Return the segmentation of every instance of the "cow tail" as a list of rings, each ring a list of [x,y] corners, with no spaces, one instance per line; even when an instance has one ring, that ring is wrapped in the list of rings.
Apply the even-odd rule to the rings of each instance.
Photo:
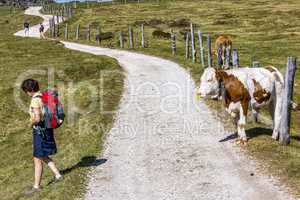
[[[273,75],[274,77],[276,82],[278,82],[283,85],[284,83],[284,78],[282,74],[276,67],[272,66],[268,66],[267,69],[269,69]]]
[[[279,137],[279,131],[281,118],[282,104],[282,100],[284,89],[284,78],[280,71],[276,68],[272,66],[269,66],[269,69],[270,68],[275,80],[275,85],[274,83],[275,89],[275,94],[276,92],[275,99],[276,97],[275,103],[274,118],[273,131],[272,138],[276,139],[276,141]]]

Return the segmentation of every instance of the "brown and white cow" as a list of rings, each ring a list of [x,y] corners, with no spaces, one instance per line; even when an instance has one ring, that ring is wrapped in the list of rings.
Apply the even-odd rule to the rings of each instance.
[[[215,45],[216,50],[220,47],[226,48],[224,47],[230,47],[231,49],[232,45],[232,41],[230,37],[228,36],[223,35],[219,36],[216,40]]]
[[[224,83],[224,103],[227,111],[235,120],[237,127],[238,136],[239,136],[242,143],[248,142],[245,130],[246,119],[249,105],[251,107],[256,120],[259,109],[263,106],[268,106],[273,120],[273,138],[277,139],[279,134],[278,132],[280,123],[281,113],[282,96],[284,80],[282,75],[274,66],[269,66],[265,68],[239,68],[227,70],[217,70],[213,68],[206,68],[201,77],[200,87],[197,94],[205,98],[217,98],[220,92],[220,83]]]
[[[214,50],[216,55],[217,55],[218,58],[219,56],[218,50],[220,47],[222,51],[221,52],[223,64],[224,66],[225,62],[226,48],[229,52],[229,56],[231,53],[232,45],[232,41],[230,37],[225,35],[223,35],[219,36],[216,40],[215,45],[215,50]],[[229,67],[228,65],[227,67]]]

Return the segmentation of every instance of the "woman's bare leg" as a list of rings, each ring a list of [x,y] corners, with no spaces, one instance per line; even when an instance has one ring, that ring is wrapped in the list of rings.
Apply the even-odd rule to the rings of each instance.
[[[40,187],[43,171],[43,162],[40,158],[34,157],[35,174],[34,187],[34,188],[38,188]]]
[[[49,167],[54,174],[56,178],[60,178],[62,176],[59,171],[54,162],[50,157],[43,157],[42,159]]]

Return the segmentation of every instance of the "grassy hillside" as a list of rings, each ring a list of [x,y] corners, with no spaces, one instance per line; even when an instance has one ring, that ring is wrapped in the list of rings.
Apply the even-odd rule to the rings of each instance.
[[[44,178],[42,184],[44,188],[42,192],[32,198],[37,200],[44,199],[74,199],[84,192],[87,174],[91,166],[99,165],[106,160],[96,160],[100,153],[103,139],[112,126],[113,120],[113,114],[103,114],[100,105],[107,111],[117,109],[123,86],[123,77],[121,69],[115,60],[102,56],[94,56],[65,49],[60,43],[27,38],[18,38],[11,35],[21,28],[25,17],[33,24],[39,23],[40,19],[22,15],[24,11],[18,10],[12,15],[7,8],[0,8],[0,96],[1,100],[0,105],[0,187],[1,199],[8,200],[23,199],[23,193],[25,189],[32,186],[33,182],[32,139],[31,131],[28,127],[28,114],[17,107],[14,96],[14,89],[18,95],[19,91],[26,105],[26,111],[29,100],[20,90],[15,80],[23,73],[34,70],[42,70],[46,73],[49,68],[56,70],[55,83],[58,84],[67,115],[66,123],[55,133],[58,147],[58,154],[54,156],[59,167],[65,175],[65,180],[58,184],[47,186],[48,182],[53,178],[48,169],[45,170]],[[97,103],[92,111],[79,114],[73,110],[74,106],[83,109],[88,107],[91,101]],[[104,90],[92,97],[84,85],[79,87],[83,82],[98,89],[97,91]],[[32,77],[38,79],[44,89],[47,85],[47,75],[35,75]],[[117,70],[121,73],[104,76],[100,85],[101,73],[107,70]],[[69,96],[74,96],[72,101]]]
[[[176,0],[171,1],[165,0],[158,4],[154,0],[154,3],[115,5],[79,4],[76,16],[69,22],[70,34],[70,41],[75,39],[75,28],[77,24],[81,24],[81,43],[88,43],[96,45],[95,36],[97,23],[100,23],[102,32],[112,32],[116,35],[113,40],[103,42],[102,46],[118,48],[118,36],[119,30],[127,33],[128,25],[134,25],[136,46],[134,51],[150,54],[170,59],[179,63],[190,71],[196,82],[199,82],[200,75],[203,69],[199,64],[193,64],[189,61],[184,60],[184,49],[182,35],[178,32],[183,31],[189,27],[189,22],[192,22],[206,34],[211,34],[214,40],[220,34],[231,35],[235,47],[239,50],[241,66],[249,66],[255,60],[261,61],[262,65],[272,64],[284,72],[287,58],[289,56],[300,57],[300,2],[296,0],[283,1],[279,0],[251,0],[247,1],[227,0],[201,0],[197,1],[187,0],[182,1]],[[270,120],[259,124],[249,123],[247,132],[252,138],[248,149],[251,154],[256,156],[276,176],[293,188],[294,193],[300,194],[300,144],[299,140],[300,122],[300,110],[293,112],[292,127],[292,141],[290,147],[283,147],[271,139]],[[178,40],[177,44],[178,52],[176,57],[171,56],[170,41],[162,39],[153,39],[152,32],[156,30],[170,31],[171,28],[176,32]],[[142,49],[139,44],[140,36],[139,23],[146,23],[145,29],[147,49]],[[296,73],[295,93],[294,97],[296,102],[300,105],[300,73]],[[86,29],[88,24],[92,24],[92,42],[87,42],[85,38]],[[221,108],[220,103],[209,102],[213,107]],[[223,113],[219,113],[227,122],[228,116],[224,117]],[[124,45],[128,48],[128,42]]]

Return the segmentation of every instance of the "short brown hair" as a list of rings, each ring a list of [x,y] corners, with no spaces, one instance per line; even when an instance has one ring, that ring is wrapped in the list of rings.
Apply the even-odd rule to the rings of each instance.
[[[21,89],[25,92],[38,92],[39,90],[39,85],[38,81],[37,81],[33,79],[27,79],[23,81],[21,87]]]

